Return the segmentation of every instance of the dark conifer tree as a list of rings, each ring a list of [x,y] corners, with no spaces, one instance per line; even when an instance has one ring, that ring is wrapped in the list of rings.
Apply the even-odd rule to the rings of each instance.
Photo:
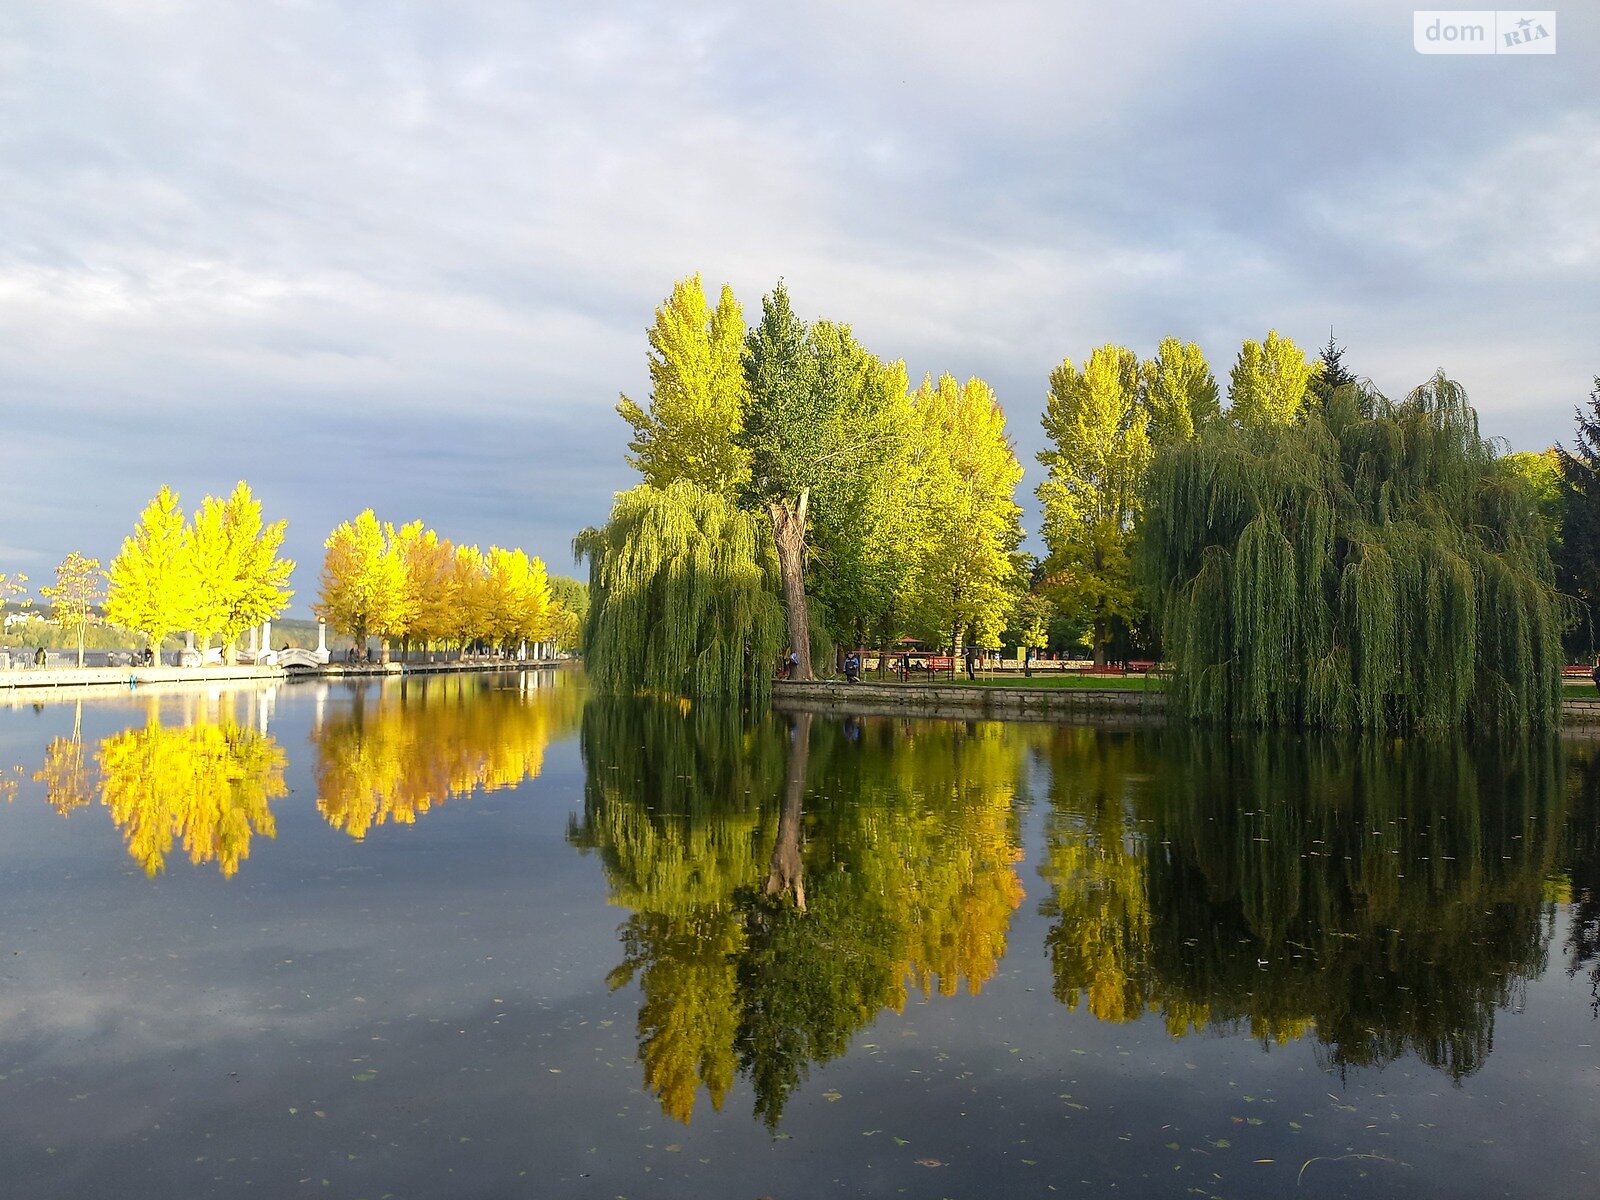
[[[1600,593],[1600,376],[1596,377],[1587,404],[1574,409],[1576,427],[1573,448],[1557,443],[1561,479],[1562,537],[1555,564],[1559,588],[1585,606],[1568,645],[1570,651],[1595,654],[1594,635],[1596,600]]]
[[[1344,366],[1342,360],[1345,348],[1336,344],[1331,328],[1328,343],[1319,353],[1320,372],[1312,382],[1311,389],[1324,404],[1338,387],[1356,383],[1356,376]]]

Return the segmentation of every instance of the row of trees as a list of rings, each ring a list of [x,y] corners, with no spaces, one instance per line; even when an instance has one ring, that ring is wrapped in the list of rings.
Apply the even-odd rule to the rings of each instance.
[[[1062,617],[1086,630],[1098,665],[1118,639],[1174,661],[1178,708],[1208,720],[1353,726],[1540,725],[1555,719],[1561,631],[1572,615],[1553,584],[1551,527],[1519,467],[1482,438],[1464,391],[1441,375],[1396,403],[1352,376],[1332,338],[1318,359],[1275,331],[1243,345],[1222,389],[1197,345],[1167,337],[1150,360],[1111,344],[1051,372],[1044,418],[1043,560],[1019,554],[1018,465],[994,394],[981,380],[929,379],[909,389],[902,363],[886,363],[859,345],[846,325],[798,320],[781,283],[763,299],[760,320],[748,331],[730,288],[711,307],[698,277],[677,284],[650,329],[651,399],[617,406],[634,431],[630,459],[645,483],[618,497],[610,523],[575,540],[594,587],[590,665],[602,688],[760,696],[785,645],[798,657],[797,678],[810,678],[813,637],[887,646],[903,634],[950,646],[1039,646]],[[1580,446],[1599,515],[1600,406]],[[1600,579],[1600,515],[1596,517],[1586,576]]]
[[[60,630],[76,637],[80,667],[86,630],[102,607],[107,623],[143,634],[154,650],[174,631],[194,631],[203,652],[216,641],[231,664],[243,633],[283,613],[294,593],[287,587],[295,564],[279,556],[287,522],[266,523],[248,485],[241,481],[225,500],[208,496],[190,517],[184,514],[178,494],[164,485],[141,514],[136,527],[104,573],[99,562],[73,551],[56,569],[56,583],[40,589]],[[418,521],[398,527],[380,522],[370,510],[336,528],[327,539],[318,616],[361,646],[371,635],[408,644],[490,645],[509,649],[524,641],[548,641],[564,648],[579,647],[587,606],[587,585],[575,580],[548,577],[542,561],[519,550],[454,545]],[[26,575],[0,575],[0,603],[26,593]]]
[[[510,652],[523,642],[549,641],[576,646],[580,630],[582,594],[570,586],[563,587],[568,604],[557,599],[543,561],[519,549],[490,548],[486,554],[475,545],[455,545],[418,521],[399,526],[379,521],[370,508],[334,529],[327,540],[316,614],[363,648],[371,636],[403,645],[486,645]]]

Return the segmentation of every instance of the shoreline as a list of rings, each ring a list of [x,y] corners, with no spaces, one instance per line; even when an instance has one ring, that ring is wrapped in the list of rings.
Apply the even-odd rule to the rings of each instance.
[[[1079,721],[1090,718],[1100,723],[1147,727],[1166,723],[1166,695],[1159,690],[1090,688],[1034,688],[1006,686],[875,683],[867,681],[853,684],[837,681],[778,681],[773,685],[772,706],[775,710],[805,711],[827,715],[919,716],[932,718],[1049,721]],[[1589,697],[1563,697],[1560,730],[1600,734],[1600,696]]]
[[[380,678],[427,674],[548,669],[564,666],[564,660],[521,660],[517,661],[365,664],[329,663],[315,668],[262,666],[51,668],[24,668],[0,671],[0,695],[13,695],[43,691],[52,695],[178,687],[199,684],[248,684],[262,682],[291,682],[304,679]]]

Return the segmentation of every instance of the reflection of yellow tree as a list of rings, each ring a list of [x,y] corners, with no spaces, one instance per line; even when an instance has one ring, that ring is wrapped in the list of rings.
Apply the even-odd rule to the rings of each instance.
[[[1083,1002],[1097,1019],[1118,1022],[1134,1020],[1154,1005],[1148,971],[1151,913],[1146,881],[1144,833],[1137,819],[1132,787],[1136,772],[1136,745],[1129,736],[1070,726],[1056,731],[1052,747],[1051,811],[1047,820],[1045,861],[1039,870],[1053,892],[1042,907],[1043,914],[1058,919],[1047,935],[1056,998],[1073,1011]]]
[[[163,870],[166,857],[177,840],[193,864],[216,862],[223,875],[231,877],[248,854],[252,835],[276,836],[270,801],[287,793],[283,777],[285,754],[273,738],[236,722],[225,701],[214,715],[197,708],[189,725],[163,728],[152,707],[150,724],[103,739],[96,759],[101,779],[101,799],[122,831],[130,855],[152,876]]]
[[[579,688],[563,674],[554,674],[555,685],[521,692],[478,677],[444,677],[389,683],[371,697],[366,690],[356,692],[351,709],[326,720],[311,736],[317,751],[318,809],[330,823],[359,840],[373,827],[390,822],[409,824],[448,799],[510,787],[540,774],[547,745],[575,726],[582,702]]]
[[[1010,918],[1025,894],[1014,865],[1021,860],[1016,810],[1023,743],[1016,732],[996,723],[916,722],[898,729],[887,722],[864,728],[883,776],[851,753],[839,765],[866,785],[858,796],[869,817],[862,827],[861,862],[871,881],[890,902],[892,923],[904,937],[896,955],[895,976],[927,994],[954,995],[963,979],[974,994],[993,976],[1004,953]],[[840,778],[830,792],[849,786]]]
[[[670,1116],[688,1122],[700,1084],[719,1108],[737,1067],[753,1081],[757,1111],[773,1125],[811,1063],[832,1058],[882,1009],[903,1007],[909,986],[952,995],[963,979],[974,992],[998,969],[1011,914],[1020,902],[1016,810],[1023,741],[1001,727],[867,721],[842,730],[805,719],[744,725],[738,714],[698,705],[688,714],[670,705],[595,701],[585,716],[586,803],[569,836],[576,846],[600,853],[616,902],[636,909],[623,928],[625,959],[609,979],[617,987],[637,977],[642,994],[638,1030],[645,1080]]]
[[[93,789],[93,782],[81,737],[82,704],[80,700],[75,706],[73,734],[69,737],[56,737],[47,745],[43,767],[32,778],[45,784],[47,802],[64,816],[89,803]]]

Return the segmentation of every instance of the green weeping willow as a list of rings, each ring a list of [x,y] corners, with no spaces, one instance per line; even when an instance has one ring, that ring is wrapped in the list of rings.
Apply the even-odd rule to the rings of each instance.
[[[736,699],[763,704],[769,697],[786,621],[777,594],[777,561],[769,523],[686,481],[675,481],[664,488],[642,485],[617,495],[608,524],[585,530],[574,541],[574,553],[589,562],[591,599],[586,636],[586,667],[591,680],[601,692]]]
[[[1167,448],[1151,467],[1140,551],[1141,569],[1175,674],[1170,694],[1176,711],[1194,719],[1234,724],[1433,730],[1465,726],[1516,729],[1554,726],[1559,716],[1560,634],[1566,619],[1532,492],[1498,460],[1460,386],[1439,375],[1398,403],[1348,385],[1291,425],[1253,429],[1219,422],[1199,438]]]

